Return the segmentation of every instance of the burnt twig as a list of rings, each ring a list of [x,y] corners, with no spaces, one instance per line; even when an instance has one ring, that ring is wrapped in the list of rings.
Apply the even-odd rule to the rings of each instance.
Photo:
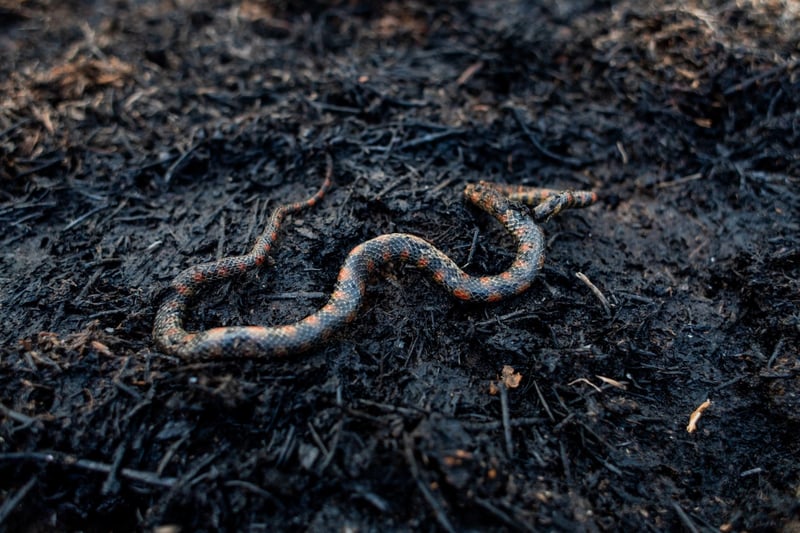
[[[548,158],[572,167],[583,167],[592,163],[592,160],[584,160],[572,157],[559,155],[542,145],[526,124],[524,117],[522,115],[521,110],[515,107],[509,106],[508,109],[510,109],[514,117],[530,142],[541,154]]]
[[[33,487],[36,482],[36,477],[32,477],[16,492],[7,497],[7,498],[0,507],[0,525],[2,525],[6,519],[14,509]]]
[[[33,452],[0,453],[0,461],[37,461],[58,464],[63,466],[74,467],[100,473],[110,474],[114,469],[113,465],[85,459],[80,459],[70,455],[57,453]],[[162,477],[155,473],[127,468],[122,468],[119,473],[126,478],[152,485],[170,488],[175,484],[176,478],[168,477]]]
[[[403,435],[404,439],[405,456],[411,471],[412,476],[424,498],[430,506],[441,528],[451,533],[455,533],[455,529],[451,523],[442,504],[434,495],[426,483],[421,479],[419,469],[415,459],[411,440],[411,436],[406,433]]]

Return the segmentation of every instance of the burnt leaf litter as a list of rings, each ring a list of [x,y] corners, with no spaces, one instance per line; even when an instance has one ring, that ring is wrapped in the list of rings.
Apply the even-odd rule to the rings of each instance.
[[[0,2],[0,314],[0,530],[209,530],[582,530],[797,531],[800,526],[800,51],[800,8],[788,1],[587,2],[153,1]],[[351,247],[384,232],[407,232],[426,237],[473,273],[498,272],[513,258],[513,244],[493,220],[463,203],[462,186],[476,180],[596,190],[602,201],[587,210],[565,212],[546,223],[546,266],[527,293],[496,305],[460,304],[411,268],[394,268],[369,288],[366,304],[353,324],[309,354],[272,360],[182,360],[157,351],[150,336],[155,312],[170,279],[187,266],[248,250],[274,206],[309,196],[321,182],[326,152],[334,158],[335,187],[319,205],[287,219],[271,266],[211,288],[193,310],[190,327],[289,323],[322,306]],[[686,432],[690,414],[710,398],[693,433]]]

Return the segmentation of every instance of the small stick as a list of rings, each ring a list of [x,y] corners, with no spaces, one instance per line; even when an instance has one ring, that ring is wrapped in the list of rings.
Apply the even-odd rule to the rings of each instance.
[[[78,225],[88,218],[99,212],[104,210],[110,207],[109,205],[102,205],[104,206],[99,206],[89,211],[78,217],[64,227],[62,231],[66,232],[67,231]]]
[[[577,383],[581,382],[585,383],[594,389],[599,393],[603,393],[601,389],[586,378],[578,378],[568,383],[568,386],[571,386]]]
[[[285,300],[308,299],[318,299],[327,297],[328,296],[325,292],[305,291],[289,291],[291,292],[272,293],[266,296],[267,299],[272,300]]]
[[[185,443],[188,438],[185,434],[178,440],[169,446],[161,460],[160,460],[155,473],[156,475],[161,476],[164,470],[171,460],[178,448]]]
[[[307,425],[314,441],[324,455],[328,455],[330,453],[328,448],[323,442],[321,438],[311,422],[309,421]]]
[[[621,141],[617,141],[616,146],[621,156],[623,165],[627,165],[629,160],[629,158],[624,146]]]
[[[800,65],[800,61],[794,61],[785,64],[781,64],[766,70],[742,81],[724,91],[724,96],[729,96],[735,92],[742,91],[764,79],[780,73],[784,70],[791,70]]]
[[[32,452],[22,452],[18,453],[10,453],[0,454],[0,460],[33,460],[59,464],[65,466],[72,466],[95,472],[108,474],[112,472],[113,466],[108,464],[90,460],[77,458],[73,456],[54,453]],[[161,477],[157,474],[151,472],[135,470],[128,468],[122,468],[120,472],[122,476],[132,480],[163,487],[172,488],[176,481],[176,478],[168,477]]]
[[[117,474],[120,469],[122,461],[124,457],[127,446],[125,440],[118,445],[118,446],[113,455],[113,462],[110,467],[107,477],[102,486],[101,490],[101,494],[105,496],[118,493],[119,488],[119,482],[117,478]]]
[[[607,316],[611,316],[611,308],[609,303],[607,299],[603,293],[592,283],[586,275],[581,272],[577,272],[576,277],[582,281],[592,292],[600,302],[604,309]]]
[[[481,59],[468,67],[462,72],[456,81],[457,85],[461,86],[465,84],[484,66],[484,62]]]
[[[2,525],[6,519],[14,509],[33,487],[36,482],[36,477],[32,477],[14,494],[8,497],[4,503],[0,507],[0,525]]]
[[[773,364],[782,350],[785,338],[781,337],[776,344],[772,353],[767,363],[767,370],[771,370]]]
[[[338,443],[340,437],[342,433],[342,420],[336,423],[335,428],[336,432],[333,437],[329,446],[329,450],[326,456],[321,463],[318,470],[320,473],[324,472],[332,460],[334,456]]]
[[[511,428],[510,415],[508,403],[508,394],[506,385],[503,380],[499,380],[498,386],[500,393],[501,406],[504,435],[506,447],[506,452],[509,458],[513,458],[514,452]]]
[[[477,327],[497,324],[513,318],[516,318],[522,315],[526,315],[525,318],[532,318],[535,316],[528,313],[528,311],[524,309],[518,309],[520,310],[513,311],[503,315],[497,315],[483,321],[474,323]]]
[[[404,433],[405,456],[410,468],[412,475],[416,482],[418,487],[424,498],[433,510],[435,517],[441,528],[450,533],[455,533],[455,529],[450,522],[441,503],[436,498],[427,485],[420,477],[419,469],[413,454],[413,448],[410,435]]]
[[[688,530],[692,533],[699,533],[699,529],[697,527],[688,515],[677,502],[672,501],[671,503],[673,508],[677,514],[679,518],[686,528]]]
[[[467,429],[482,430],[486,431],[499,429],[502,425],[501,421],[491,420],[493,421],[479,422],[465,422],[464,425]],[[519,418],[515,418],[510,421],[511,428],[530,425],[540,424],[546,421],[546,419],[542,417],[523,417]]]
[[[430,143],[449,137],[463,134],[465,130],[459,129],[450,129],[444,131],[427,134],[420,137],[417,137],[406,142],[397,147],[398,150],[402,150]]]
[[[688,433],[692,433],[696,430],[696,426],[702,414],[707,408],[711,406],[712,401],[711,403],[710,399],[707,399],[695,409],[690,416],[689,422],[686,429]]]
[[[174,161],[167,170],[164,176],[164,183],[169,184],[176,173],[179,169],[186,161],[205,141],[203,138],[195,142]]]
[[[224,253],[225,246],[226,232],[226,219],[224,214],[220,217],[220,221],[219,236],[217,246],[216,259],[218,260],[223,257]]]
[[[679,185],[702,178],[703,177],[702,173],[694,173],[671,181],[660,182],[656,187],[660,189],[674,186]]]
[[[285,510],[285,507],[281,501],[276,498],[273,494],[259,486],[247,481],[241,480],[228,480],[223,484],[227,487],[231,487],[242,488],[260,496],[282,510]]]
[[[473,259],[475,251],[477,246],[477,242],[479,235],[479,231],[476,227],[473,234],[473,237],[469,252],[466,263],[463,268],[465,268],[470,265]]]
[[[549,407],[549,406],[544,397],[536,381],[533,379],[533,384],[539,398],[551,422],[555,422],[555,418]]]
[[[10,409],[4,405],[5,404],[0,403],[0,413],[8,418],[24,424],[26,428],[27,427],[35,424],[40,423],[38,419],[34,418]]]
[[[762,473],[764,471],[763,468],[759,467],[754,467],[756,468],[749,469],[740,473],[740,477],[745,477]]]
[[[551,159],[568,165],[574,167],[580,167],[588,164],[592,161],[585,161],[575,158],[566,156],[562,156],[551,151],[541,144],[529,128],[524,119],[521,110],[515,107],[509,106],[508,109],[511,109],[513,115],[531,144],[544,156]]]

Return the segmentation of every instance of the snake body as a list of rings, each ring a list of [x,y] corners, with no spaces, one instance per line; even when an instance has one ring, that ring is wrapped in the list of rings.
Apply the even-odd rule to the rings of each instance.
[[[597,198],[593,192],[563,191],[494,185],[483,182],[467,185],[464,192],[467,201],[495,217],[513,237],[517,245],[516,255],[510,267],[499,275],[473,276],[466,273],[450,258],[425,239],[405,233],[392,233],[379,236],[358,245],[347,256],[339,272],[338,279],[328,302],[316,312],[295,323],[276,326],[237,326],[221,327],[190,333],[184,327],[184,319],[190,304],[202,287],[264,265],[271,249],[277,239],[280,226],[286,216],[316,204],[330,187],[332,171],[330,158],[324,184],[314,195],[303,201],[277,207],[250,252],[191,267],[183,271],[171,282],[169,293],[158,310],[153,333],[156,344],[165,352],[186,358],[282,356],[302,352],[320,343],[354,319],[361,305],[369,278],[387,264],[408,263],[425,272],[456,299],[473,302],[496,302],[525,291],[543,265],[544,235],[536,221],[546,219],[564,209],[591,205]],[[538,204],[532,212],[518,203]]]

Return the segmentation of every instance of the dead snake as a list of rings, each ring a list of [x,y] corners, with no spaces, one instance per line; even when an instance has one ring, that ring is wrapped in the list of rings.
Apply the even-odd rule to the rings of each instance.
[[[405,233],[392,233],[379,236],[358,245],[351,250],[339,272],[338,279],[328,302],[316,312],[295,323],[277,326],[233,326],[190,332],[184,328],[184,318],[192,301],[202,287],[264,265],[277,238],[280,226],[286,216],[315,205],[332,185],[332,162],[328,156],[326,176],[321,188],[307,200],[276,207],[265,228],[248,254],[227,257],[185,269],[171,282],[169,292],[157,312],[153,333],[156,344],[165,352],[185,358],[280,356],[302,352],[320,343],[355,317],[364,297],[366,285],[371,275],[391,263],[408,263],[425,272],[456,299],[473,302],[496,302],[525,291],[543,265],[544,236],[536,221],[545,220],[566,208],[584,207],[596,203],[597,197],[594,192],[554,190],[500,185],[483,182],[467,185],[464,192],[467,201],[495,217],[515,239],[517,247],[515,259],[507,270],[496,275],[474,276],[467,274],[450,258],[423,238]],[[517,202],[537,206],[531,211]]]

